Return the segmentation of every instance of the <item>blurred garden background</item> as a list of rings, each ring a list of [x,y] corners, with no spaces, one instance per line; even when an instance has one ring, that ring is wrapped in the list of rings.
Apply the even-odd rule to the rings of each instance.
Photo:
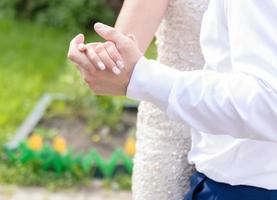
[[[69,42],[76,34],[83,32],[87,37],[87,42],[98,41],[100,40],[92,30],[93,24],[99,21],[107,24],[113,25],[124,0],[0,0],[0,6],[0,158],[0,185],[37,186],[41,186],[51,190],[56,190],[75,187],[91,187],[93,180],[100,180],[101,188],[121,190],[130,190],[131,182],[132,157],[135,151],[135,135],[136,107],[137,103],[123,98],[97,97],[88,89],[79,76],[77,71],[66,58]],[[44,94],[58,94],[64,98],[57,98],[50,104],[42,118],[30,134],[13,149],[6,147],[7,142],[13,140],[15,133]],[[147,57],[156,58],[156,50],[153,43],[147,53]]]

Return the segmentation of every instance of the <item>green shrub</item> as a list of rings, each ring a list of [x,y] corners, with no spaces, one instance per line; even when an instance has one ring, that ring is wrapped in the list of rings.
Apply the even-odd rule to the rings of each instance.
[[[91,28],[92,24],[97,21],[100,21],[108,24],[112,24],[115,18],[115,12],[108,3],[104,0],[38,0],[1,0],[0,5],[0,18],[13,17],[17,19],[31,20],[32,21],[44,25],[48,25],[56,27],[69,29],[72,30],[78,29]]]

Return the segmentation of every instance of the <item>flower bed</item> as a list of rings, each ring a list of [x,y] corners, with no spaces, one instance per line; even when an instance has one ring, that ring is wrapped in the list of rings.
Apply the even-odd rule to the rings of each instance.
[[[56,96],[56,101],[53,95],[46,94],[42,97],[31,114],[26,119],[13,139],[7,145],[4,152],[4,157],[10,165],[30,166],[33,171],[42,171],[54,173],[58,177],[67,174],[71,176],[80,178],[85,177],[93,177],[111,179],[119,174],[131,175],[133,164],[132,158],[135,152],[134,128],[136,120],[136,112],[132,112],[124,110],[120,113],[118,108],[107,108],[113,112],[118,109],[117,117],[110,116],[112,120],[108,127],[104,121],[97,126],[88,125],[86,117],[95,116],[94,109],[90,115],[87,115],[87,108],[84,116],[79,112],[69,112],[70,102],[60,95]],[[103,103],[103,98],[100,102]],[[60,108],[62,104],[63,109]]]

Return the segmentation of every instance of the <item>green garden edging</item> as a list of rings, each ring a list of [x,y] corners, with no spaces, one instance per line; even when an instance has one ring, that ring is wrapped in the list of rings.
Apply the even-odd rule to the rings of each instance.
[[[58,174],[66,172],[70,172],[74,174],[83,173],[97,177],[111,178],[118,172],[132,174],[133,162],[132,158],[125,154],[121,148],[116,149],[112,154],[109,159],[103,159],[101,155],[94,149],[92,149],[86,154],[80,154],[74,155],[73,151],[69,149],[65,154],[58,152],[48,144],[43,144],[40,150],[36,150],[32,149],[28,146],[27,141],[28,136],[32,133],[33,130],[42,118],[48,108],[54,100],[66,100],[65,96],[61,94],[50,94],[46,93],[40,99],[32,111],[16,132],[14,137],[5,146],[5,151],[8,161],[13,162],[18,162],[22,164],[31,164],[43,170],[51,170]]]
[[[66,172],[70,172],[74,174],[82,173],[96,177],[112,178],[118,171],[125,173],[130,174],[132,173],[133,163],[132,159],[124,153],[122,149],[119,148],[115,150],[108,160],[104,160],[101,156],[95,149],[91,149],[88,154],[80,155],[74,155],[71,150],[63,154],[57,152],[50,146],[46,144],[38,151],[33,150],[28,147],[27,143],[21,143],[16,149],[12,149],[6,148],[5,153],[6,151],[7,159],[11,162],[19,162],[22,164],[29,164],[31,163],[42,169],[46,171],[50,170],[55,172],[59,174]]]

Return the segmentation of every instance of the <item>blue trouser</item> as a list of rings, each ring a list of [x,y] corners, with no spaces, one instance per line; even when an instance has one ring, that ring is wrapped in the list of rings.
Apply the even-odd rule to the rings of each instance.
[[[184,200],[277,200],[277,190],[267,190],[262,188],[247,186],[232,186],[228,184],[220,183],[212,180],[208,178],[203,174],[197,172],[192,175],[191,180],[191,187],[189,192],[185,196]]]

